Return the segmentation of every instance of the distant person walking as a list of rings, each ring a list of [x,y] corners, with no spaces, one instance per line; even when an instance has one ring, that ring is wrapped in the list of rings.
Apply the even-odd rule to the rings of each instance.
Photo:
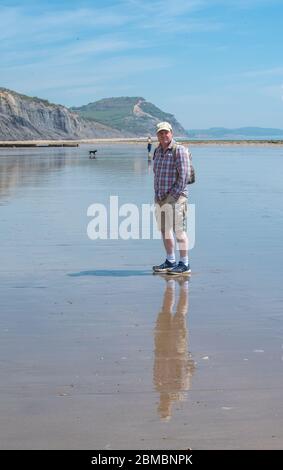
[[[193,170],[191,164],[187,148],[176,143],[173,138],[173,133],[171,124],[167,122],[162,122],[157,124],[156,131],[159,144],[154,153],[153,162],[156,217],[158,227],[161,232],[164,245],[166,252],[166,259],[164,263],[153,267],[154,273],[167,273],[171,275],[179,275],[183,274],[187,275],[191,273],[188,257],[187,214],[187,206],[188,192],[187,185],[190,179]],[[175,241],[174,236],[175,234],[180,254],[180,260],[177,265],[175,255]]]
[[[152,141],[151,136],[148,136],[147,143],[148,158],[150,159],[151,157]]]

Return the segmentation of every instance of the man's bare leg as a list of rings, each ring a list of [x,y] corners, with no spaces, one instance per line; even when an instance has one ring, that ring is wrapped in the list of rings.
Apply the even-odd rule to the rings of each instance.
[[[176,237],[181,258],[188,258],[188,248],[189,244],[187,232],[183,231],[181,232],[176,233]]]
[[[175,257],[175,243],[174,236],[172,230],[165,232],[162,231],[162,237],[164,245],[166,251],[167,259],[169,259],[169,261],[173,259],[172,257],[176,258]]]

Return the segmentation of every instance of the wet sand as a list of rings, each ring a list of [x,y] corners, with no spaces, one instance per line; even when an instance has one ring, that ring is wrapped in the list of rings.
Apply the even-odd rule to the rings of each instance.
[[[55,147],[68,147],[93,144],[131,144],[138,145],[136,144],[144,145],[147,141],[147,137],[142,137],[138,138],[100,138],[92,139],[70,140],[46,140],[4,141],[0,141],[0,148],[26,147],[42,147],[46,146]],[[244,146],[283,146],[283,140],[277,139],[221,139],[208,139],[185,139],[177,138],[178,142],[186,145],[199,146],[209,146],[213,145],[220,146]],[[153,137],[152,142],[157,144],[157,139]]]
[[[195,147],[193,154],[198,183],[191,187],[191,202],[196,204],[196,244],[190,255],[193,273],[188,283],[151,275],[151,266],[162,260],[163,251],[159,240],[89,240],[86,235],[88,206],[94,202],[107,203],[109,196],[118,194],[121,202],[145,203],[152,200],[152,167],[148,166],[146,149],[139,146],[100,144],[96,160],[88,160],[89,146],[57,149],[0,149],[0,249],[1,255],[0,278],[1,313],[0,318],[0,388],[0,449],[281,449],[283,444],[283,392],[282,239],[283,220],[282,189],[283,152],[281,147]]]

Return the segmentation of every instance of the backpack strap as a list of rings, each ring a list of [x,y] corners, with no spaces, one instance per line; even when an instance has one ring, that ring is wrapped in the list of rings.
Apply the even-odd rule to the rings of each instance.
[[[188,179],[187,184],[191,184],[195,182],[195,172],[194,168],[192,164],[192,157],[191,153],[188,148],[188,161],[190,168],[190,174],[188,177]],[[176,161],[177,156],[177,152],[178,144],[174,143],[176,144],[173,144],[173,150],[172,152],[174,160]]]
[[[172,151],[174,159],[175,161],[177,157],[177,145],[175,142],[173,145],[173,153]]]

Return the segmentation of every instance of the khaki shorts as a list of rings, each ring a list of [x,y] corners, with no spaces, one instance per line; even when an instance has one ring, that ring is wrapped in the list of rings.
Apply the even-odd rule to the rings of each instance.
[[[187,229],[187,198],[181,195],[177,201],[169,194],[166,198],[161,201],[155,203],[155,213],[158,229],[159,230],[164,233],[168,232],[172,230],[176,233],[186,231]]]

